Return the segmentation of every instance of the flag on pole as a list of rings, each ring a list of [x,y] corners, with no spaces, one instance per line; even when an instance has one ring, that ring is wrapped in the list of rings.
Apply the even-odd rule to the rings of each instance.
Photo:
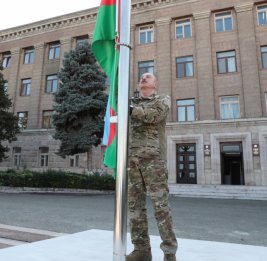
[[[117,99],[118,79],[117,74],[118,68],[119,54],[116,46],[116,0],[101,0],[95,27],[93,38],[92,46],[92,50],[97,60],[102,68],[110,79],[110,90],[109,99],[106,112],[104,133],[103,142],[107,147],[105,154],[104,160],[104,164],[108,166],[109,168],[116,169],[117,151],[117,125],[116,121],[117,111]]]

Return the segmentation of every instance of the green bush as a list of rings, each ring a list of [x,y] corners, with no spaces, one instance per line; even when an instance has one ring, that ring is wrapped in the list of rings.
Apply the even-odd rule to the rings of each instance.
[[[21,187],[31,187],[54,188],[65,188],[84,189],[107,190],[115,190],[115,181],[112,176],[107,174],[99,175],[99,173],[90,174],[90,175],[71,173],[50,170],[44,173],[34,172],[27,170],[21,171],[9,170],[5,172],[0,172],[0,186]]]

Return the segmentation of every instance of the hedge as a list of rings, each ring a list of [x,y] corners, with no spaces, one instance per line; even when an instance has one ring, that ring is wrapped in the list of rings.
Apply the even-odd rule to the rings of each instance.
[[[49,170],[43,173],[26,170],[22,171],[9,170],[5,172],[0,172],[0,186],[21,187],[31,187],[54,188],[64,188],[83,189],[106,190],[115,190],[115,182],[114,178],[110,175],[106,174],[100,175],[99,173],[89,174],[91,175],[83,174],[70,173],[66,172]]]

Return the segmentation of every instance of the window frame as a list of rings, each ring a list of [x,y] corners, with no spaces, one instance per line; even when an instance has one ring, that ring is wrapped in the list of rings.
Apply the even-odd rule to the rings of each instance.
[[[177,122],[191,122],[196,121],[196,107],[195,98],[189,98],[187,99],[178,99],[176,100],[177,114]],[[185,108],[184,116],[185,120],[183,121],[184,120],[179,120],[179,108]],[[188,113],[189,113],[188,109],[189,107],[193,107],[194,119],[195,120],[189,120]],[[180,101],[193,101],[193,104],[189,104],[179,105],[178,102]]]
[[[258,5],[257,6],[257,16],[258,26],[266,26],[267,24],[267,4],[265,3],[266,4]],[[266,23],[262,24],[260,24],[259,13],[262,13],[260,12],[265,12],[266,19]],[[258,9],[262,7],[266,7],[263,9]],[[262,11],[263,10],[265,11]]]
[[[75,155],[69,156],[69,167],[72,168],[78,168],[79,166],[79,161],[80,159],[79,154],[77,154]]]
[[[223,120],[232,120],[239,119],[241,118],[240,103],[239,95],[228,95],[224,96],[221,96],[220,99],[220,119]],[[238,104],[238,111],[239,115],[238,116],[240,117],[227,118],[223,118],[222,115],[222,105],[228,105],[227,108],[229,110],[228,113],[229,115],[229,111],[230,112],[234,115],[233,110],[230,111],[229,109],[229,108],[232,109],[231,105],[233,104]],[[223,102],[222,99],[224,98],[237,98],[237,101],[229,101]]]
[[[236,73],[237,71],[237,65],[236,54],[236,50],[231,50],[229,51],[222,51],[216,52],[217,68],[217,74],[218,74],[222,75],[220,74]],[[231,71],[230,73],[229,68],[228,59],[230,59],[231,58],[235,58],[235,71]],[[226,71],[224,72],[220,72],[219,69],[220,68],[219,65],[219,60],[224,60],[225,62],[225,67]],[[234,56],[220,57],[218,57],[218,54],[227,53],[231,53],[229,52],[234,52],[235,54]]]
[[[139,43],[140,45],[145,44],[149,44],[154,42],[154,25],[142,25],[144,26],[139,26]],[[141,33],[145,33],[145,43],[141,42]],[[151,40],[149,43],[148,38],[148,33],[151,32]],[[146,28],[148,29],[145,29]]]
[[[46,78],[46,84],[45,93],[49,94],[53,93],[52,94],[57,92],[59,83],[58,79],[58,75],[57,74],[53,74],[51,75],[47,75]],[[54,90],[54,82],[56,82],[56,90]],[[49,77],[56,77],[53,79],[49,79]]]
[[[261,49],[261,57],[262,65],[262,69],[267,69],[267,44],[266,46],[262,46],[260,47]],[[266,54],[266,66],[264,66],[264,59],[263,55]],[[263,48],[266,48],[266,51],[262,51]]]
[[[149,60],[147,61],[139,61],[138,64],[138,81],[140,80],[141,76],[145,73],[150,73],[154,74],[155,70],[154,60]],[[140,67],[141,64],[145,64],[146,63],[153,63],[153,66],[151,65],[144,67]],[[141,73],[141,70],[139,69],[142,69],[145,68],[145,71]],[[152,72],[148,69],[151,69],[152,67]]]
[[[76,48],[79,46],[83,46],[83,45],[86,41],[89,45],[89,39],[88,35],[86,36],[82,36],[76,37],[76,43],[75,44]]]
[[[25,130],[23,129],[27,129],[28,123],[28,111],[19,111],[21,112],[17,112],[18,121],[18,125],[20,129]],[[20,114],[24,114],[24,117],[20,117]]]
[[[192,21],[191,17],[186,18],[180,19],[175,20],[175,39],[182,39],[191,38],[193,34],[192,29]],[[185,26],[188,25],[190,26],[190,36],[186,36],[185,33]],[[177,30],[178,27],[182,27],[182,32],[183,30],[182,37],[178,37]],[[181,22],[181,24],[179,24],[177,23]],[[188,22],[185,21],[190,21]]]
[[[34,48],[28,48],[24,49],[24,55],[23,64],[33,64],[35,56],[35,52]]]
[[[42,117],[42,128],[45,129],[53,129],[54,127],[53,122],[53,118],[52,116],[54,112],[53,110],[43,110]],[[49,115],[45,115],[46,113],[50,113]]]
[[[11,67],[11,61],[12,57],[11,53],[7,52],[8,53],[3,53],[2,56],[2,64],[3,68],[7,68]]]
[[[233,14],[232,10],[230,10],[228,11],[218,12],[214,13],[214,25],[215,31],[216,33],[229,32],[234,30],[234,21]],[[227,18],[231,18],[231,26],[232,26],[231,30],[226,30],[225,27],[225,19]],[[223,30],[221,31],[217,31],[217,23],[216,25],[217,20],[219,20],[222,19],[223,26]],[[222,15],[221,17],[218,17],[218,15]],[[226,15],[223,15],[224,13]]]
[[[189,55],[189,56],[176,57],[176,78],[179,79],[190,78],[194,77],[194,59],[193,55]],[[184,70],[184,76],[180,77],[179,78],[178,68],[178,64],[183,64]],[[187,65],[187,64],[191,63],[192,63],[192,75],[187,75],[187,69],[186,71]],[[192,57],[192,61],[178,62],[178,59],[188,58],[191,57]]]
[[[26,79],[21,79],[21,85],[20,96],[30,96],[31,92],[31,88],[32,80],[31,78],[24,78]],[[28,82],[25,81],[30,81]]]
[[[54,43],[50,43],[49,45],[48,56],[48,60],[53,60],[60,59],[61,46],[62,45],[58,42]],[[49,54],[53,53],[52,54],[52,55]],[[58,52],[56,51],[59,50]]]
[[[21,147],[13,147],[13,166],[16,167],[20,167],[21,165]],[[16,153],[16,149],[17,150],[19,149],[19,153],[18,150]]]
[[[39,166],[42,167],[48,167],[49,159],[49,147],[48,147],[42,146],[44,147],[39,147]],[[47,150],[47,152],[42,152],[42,150]]]

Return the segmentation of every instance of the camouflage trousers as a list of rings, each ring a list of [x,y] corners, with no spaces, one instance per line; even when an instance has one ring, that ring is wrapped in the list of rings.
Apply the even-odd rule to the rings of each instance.
[[[150,196],[153,203],[156,221],[162,241],[160,247],[165,254],[175,254],[177,250],[177,241],[172,226],[172,220],[168,197],[169,197],[169,193],[167,181],[167,170],[165,161],[162,160],[156,157],[148,159],[133,157],[129,157],[129,174],[128,197],[129,216],[132,242],[136,249],[143,249],[150,248],[150,241],[148,231],[148,227],[146,203],[146,196]]]

